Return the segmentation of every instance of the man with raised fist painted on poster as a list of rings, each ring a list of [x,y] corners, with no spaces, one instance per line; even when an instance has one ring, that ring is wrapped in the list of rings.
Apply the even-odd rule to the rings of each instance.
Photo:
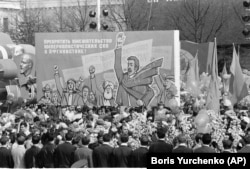
[[[74,80],[76,79],[71,78],[67,80],[65,84],[61,81],[61,78],[59,72],[59,67],[56,65],[54,65],[54,76],[56,84],[57,90],[58,93],[61,99],[61,103],[62,105],[75,106],[79,104],[80,94],[81,93],[80,89],[77,88],[80,86],[82,85],[76,85],[78,84],[83,82],[83,81],[80,77],[78,81]]]
[[[148,105],[154,96],[154,94],[153,89],[149,86],[152,84],[153,80],[153,76],[157,75],[158,73],[158,68],[162,66],[163,59],[159,59],[150,63],[141,69],[140,70],[140,66],[139,59],[135,56],[129,56],[127,59],[128,68],[127,66],[127,72],[123,72],[122,65],[121,60],[122,62],[122,48],[125,42],[126,36],[125,38],[125,33],[121,32],[117,34],[116,40],[115,57],[115,61],[114,68],[119,85],[117,94],[116,98],[116,102],[118,105],[131,106],[137,106]]]

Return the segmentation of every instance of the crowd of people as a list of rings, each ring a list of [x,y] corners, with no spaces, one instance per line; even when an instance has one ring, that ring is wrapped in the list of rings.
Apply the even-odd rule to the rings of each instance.
[[[82,106],[64,106],[38,105],[36,104],[24,105],[13,114],[9,113],[1,113],[1,128],[0,167],[9,168],[30,168],[37,167],[41,168],[98,167],[146,167],[147,163],[147,153],[238,153],[242,152],[246,153],[250,152],[250,143],[249,112],[248,108],[239,104],[232,106],[228,100],[221,102],[221,110],[219,115],[211,111],[203,110],[197,99],[191,97],[177,109],[166,107],[161,103],[154,107],[148,109],[144,106],[136,107],[99,107],[101,108]],[[199,115],[205,113],[209,116],[209,122],[204,121],[204,117]]]

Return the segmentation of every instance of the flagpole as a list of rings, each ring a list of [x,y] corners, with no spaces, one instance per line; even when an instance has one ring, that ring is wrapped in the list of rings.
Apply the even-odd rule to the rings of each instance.
[[[214,50],[216,49],[216,52],[217,52],[217,38],[216,37],[214,38],[214,46],[215,46]],[[217,77],[216,82],[218,82],[218,65],[215,67],[215,71],[216,71],[216,77]],[[218,63],[217,57],[216,57],[216,61],[215,62]],[[216,53],[216,54],[218,54]],[[213,51],[214,52],[214,51]]]
[[[240,60],[240,43],[238,46],[238,56]]]

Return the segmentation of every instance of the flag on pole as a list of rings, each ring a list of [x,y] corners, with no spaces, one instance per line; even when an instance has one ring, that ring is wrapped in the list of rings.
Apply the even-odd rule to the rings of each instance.
[[[244,78],[240,64],[239,60],[239,56],[237,55],[235,47],[233,45],[233,57],[232,62],[230,67],[230,71],[231,75],[230,82],[229,91],[231,95],[231,100],[232,104],[234,104],[240,101],[245,97],[248,95],[248,91],[246,82],[245,82]]]
[[[222,72],[222,78],[223,76],[223,75],[227,75],[226,63],[225,61]]]
[[[220,109],[220,95],[218,79],[218,69],[217,52],[217,46],[216,39],[215,37],[214,47],[213,51],[211,67],[210,71],[211,77],[208,90],[206,105],[207,109],[212,110],[213,110],[217,113],[219,113]]]
[[[209,73],[211,68],[211,64],[212,56],[213,52],[214,42],[202,43],[198,43],[187,41],[181,41],[181,57],[184,56],[184,58],[188,58],[188,59],[192,58],[196,58],[195,57],[198,49],[199,52],[198,57],[197,57],[199,61],[199,68],[200,74],[204,72]]]
[[[199,75],[198,58],[198,50],[195,57],[192,61],[191,59],[189,66],[190,65],[187,78],[187,85],[186,87],[188,92],[189,92],[194,96],[196,97],[201,93],[199,87]]]
[[[226,63],[225,61],[224,65],[221,75],[223,86],[223,93],[228,93],[229,91],[229,84],[230,74],[227,73],[226,64]]]
[[[195,66],[195,78],[197,82],[200,82],[199,71],[199,65],[198,56],[198,52],[197,50],[197,54],[196,54],[194,62]]]

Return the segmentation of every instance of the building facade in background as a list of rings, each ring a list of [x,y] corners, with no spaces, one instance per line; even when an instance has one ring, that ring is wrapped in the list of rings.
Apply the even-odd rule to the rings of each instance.
[[[2,0],[0,3],[0,31],[5,32],[13,31],[17,31],[19,22],[29,22],[28,20],[34,19],[39,21],[43,20],[52,21],[53,25],[50,31],[89,31],[91,26],[89,25],[92,23],[97,23],[97,18],[96,14],[97,0]],[[114,8],[119,8],[124,2],[124,0],[101,0],[101,22],[103,29],[112,30],[117,30],[118,28],[113,24],[109,18],[103,15],[103,10],[111,6]],[[95,13],[95,16],[90,17],[90,12]],[[85,28],[77,28],[79,26]],[[71,30],[66,27],[71,27]],[[67,19],[72,21],[66,21]]]
[[[212,41],[215,35],[217,38],[218,44],[225,43],[229,44],[234,43],[246,43],[245,37],[241,34],[244,27],[241,16],[244,11],[242,3],[244,0],[160,0],[100,0],[102,5],[101,16],[101,23],[102,27],[101,31],[120,31],[153,30],[171,30],[178,29],[181,33],[181,40],[187,40],[199,43]],[[97,15],[89,16],[90,12],[96,12],[97,0],[0,0],[0,30],[6,32],[14,32],[17,34],[30,24],[30,29],[25,32],[68,32],[91,31],[96,31]],[[206,16],[201,19],[197,20],[194,13],[199,13]],[[103,10],[109,10],[108,16],[103,16]],[[201,32],[204,34],[202,37]],[[36,26],[33,26],[34,22]],[[210,25],[215,25],[214,27]]]

